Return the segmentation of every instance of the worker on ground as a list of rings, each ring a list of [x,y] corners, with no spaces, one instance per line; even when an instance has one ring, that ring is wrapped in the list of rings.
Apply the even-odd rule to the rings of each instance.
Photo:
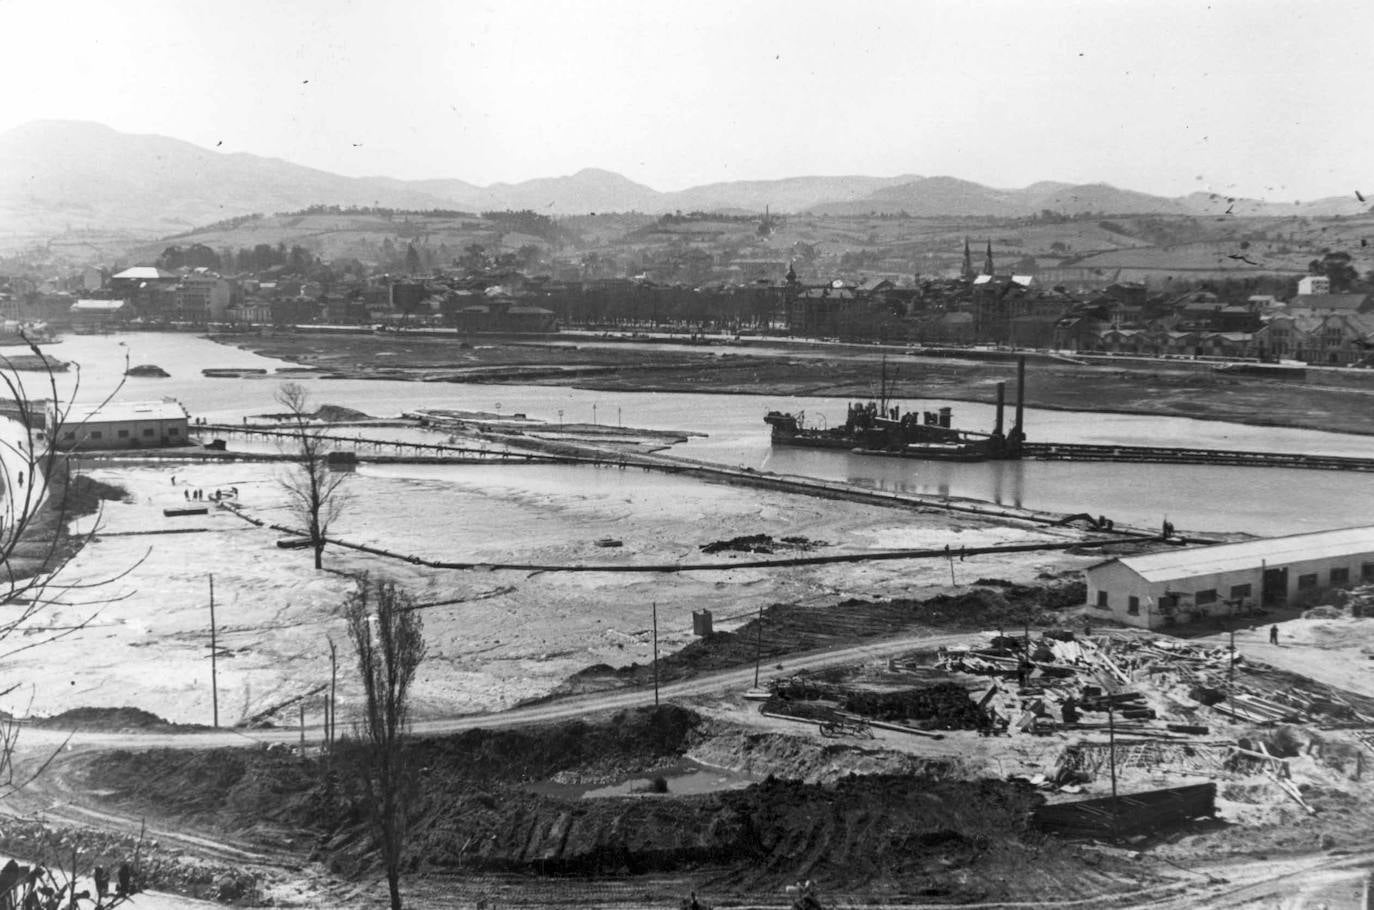
[[[1270,630],[1269,639],[1270,644],[1274,645],[1278,645],[1278,641],[1279,633],[1277,625],[1273,625]]]

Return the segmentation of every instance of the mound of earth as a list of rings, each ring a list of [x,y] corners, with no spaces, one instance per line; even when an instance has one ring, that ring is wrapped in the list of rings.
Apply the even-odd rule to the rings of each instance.
[[[1029,833],[1029,816],[1043,798],[1023,783],[949,780],[947,775],[918,773],[844,777],[827,784],[768,779],[747,789],[683,796],[671,792],[590,799],[550,794],[536,782],[646,773],[684,754],[702,721],[684,708],[668,707],[622,712],[598,723],[574,722],[541,728],[500,731],[479,730],[413,743],[416,789],[409,821],[407,870],[475,874],[614,877],[688,874],[714,893],[772,893],[798,878],[813,878],[823,889],[877,897],[936,896],[962,901],[1018,899],[1026,875],[1063,897],[1140,885],[1084,870],[1070,847]],[[85,784],[125,810],[146,809],[186,824],[256,837],[314,834],[317,858],[347,875],[376,870],[377,849],[362,801],[356,749],[345,746],[330,761],[294,756],[285,749],[122,752],[91,757],[84,765]]]
[[[1054,611],[1083,603],[1087,592],[1082,580],[1049,582],[1035,587],[993,580],[988,587],[975,587],[956,595],[939,594],[927,599],[898,599],[878,601],[847,600],[837,605],[809,606],[776,603],[735,631],[719,631],[695,639],[682,649],[657,661],[660,681],[688,678],[700,673],[753,664],[761,653],[764,663],[794,653],[923,630],[970,631],[1001,627],[1015,628],[1027,621],[1036,626],[1057,625],[1062,618]],[[624,686],[650,684],[654,667],[634,663],[620,667],[599,664],[579,671],[538,701]]]
[[[35,719],[29,722],[36,726],[63,729],[77,729],[114,731],[138,729],[179,729],[186,730],[205,729],[197,725],[177,725],[141,708],[127,707],[114,708],[84,707],[71,709],[49,717]]]
[[[364,412],[342,406],[325,404],[320,406],[311,416],[315,420],[330,422],[350,422],[370,419],[370,415]]]

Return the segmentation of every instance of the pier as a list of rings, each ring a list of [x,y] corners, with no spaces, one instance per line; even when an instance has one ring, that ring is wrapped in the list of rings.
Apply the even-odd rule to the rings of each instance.
[[[1027,443],[1022,446],[1022,458],[1045,461],[1061,461],[1147,463],[1263,467],[1374,472],[1374,458],[1295,453],[1219,450],[1195,448],[1097,444]]]

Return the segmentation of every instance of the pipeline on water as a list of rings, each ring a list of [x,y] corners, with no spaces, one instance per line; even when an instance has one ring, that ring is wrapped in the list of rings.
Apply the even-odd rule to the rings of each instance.
[[[588,573],[596,572],[611,573],[668,574],[688,572],[783,568],[811,565],[836,564],[937,558],[963,561],[967,556],[1060,550],[1076,547],[1096,547],[1112,545],[1112,540],[1090,541],[1082,540],[951,548],[953,547],[893,550],[853,554],[796,557],[768,560],[748,560],[685,564],[680,562],[631,565],[476,562],[453,562],[430,559],[326,536],[325,544],[435,569],[500,571]],[[301,530],[263,521],[246,514],[240,507],[221,501],[220,506],[253,525],[293,535],[305,536]]]

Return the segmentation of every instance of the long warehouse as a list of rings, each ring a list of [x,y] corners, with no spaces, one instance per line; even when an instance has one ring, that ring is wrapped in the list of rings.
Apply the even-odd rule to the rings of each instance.
[[[1374,525],[1117,558],[1087,568],[1088,606],[1111,614],[1116,621],[1151,629],[1207,620],[1218,615],[1243,614],[1255,608],[1278,607],[1305,600],[1327,589],[1374,582]]]

